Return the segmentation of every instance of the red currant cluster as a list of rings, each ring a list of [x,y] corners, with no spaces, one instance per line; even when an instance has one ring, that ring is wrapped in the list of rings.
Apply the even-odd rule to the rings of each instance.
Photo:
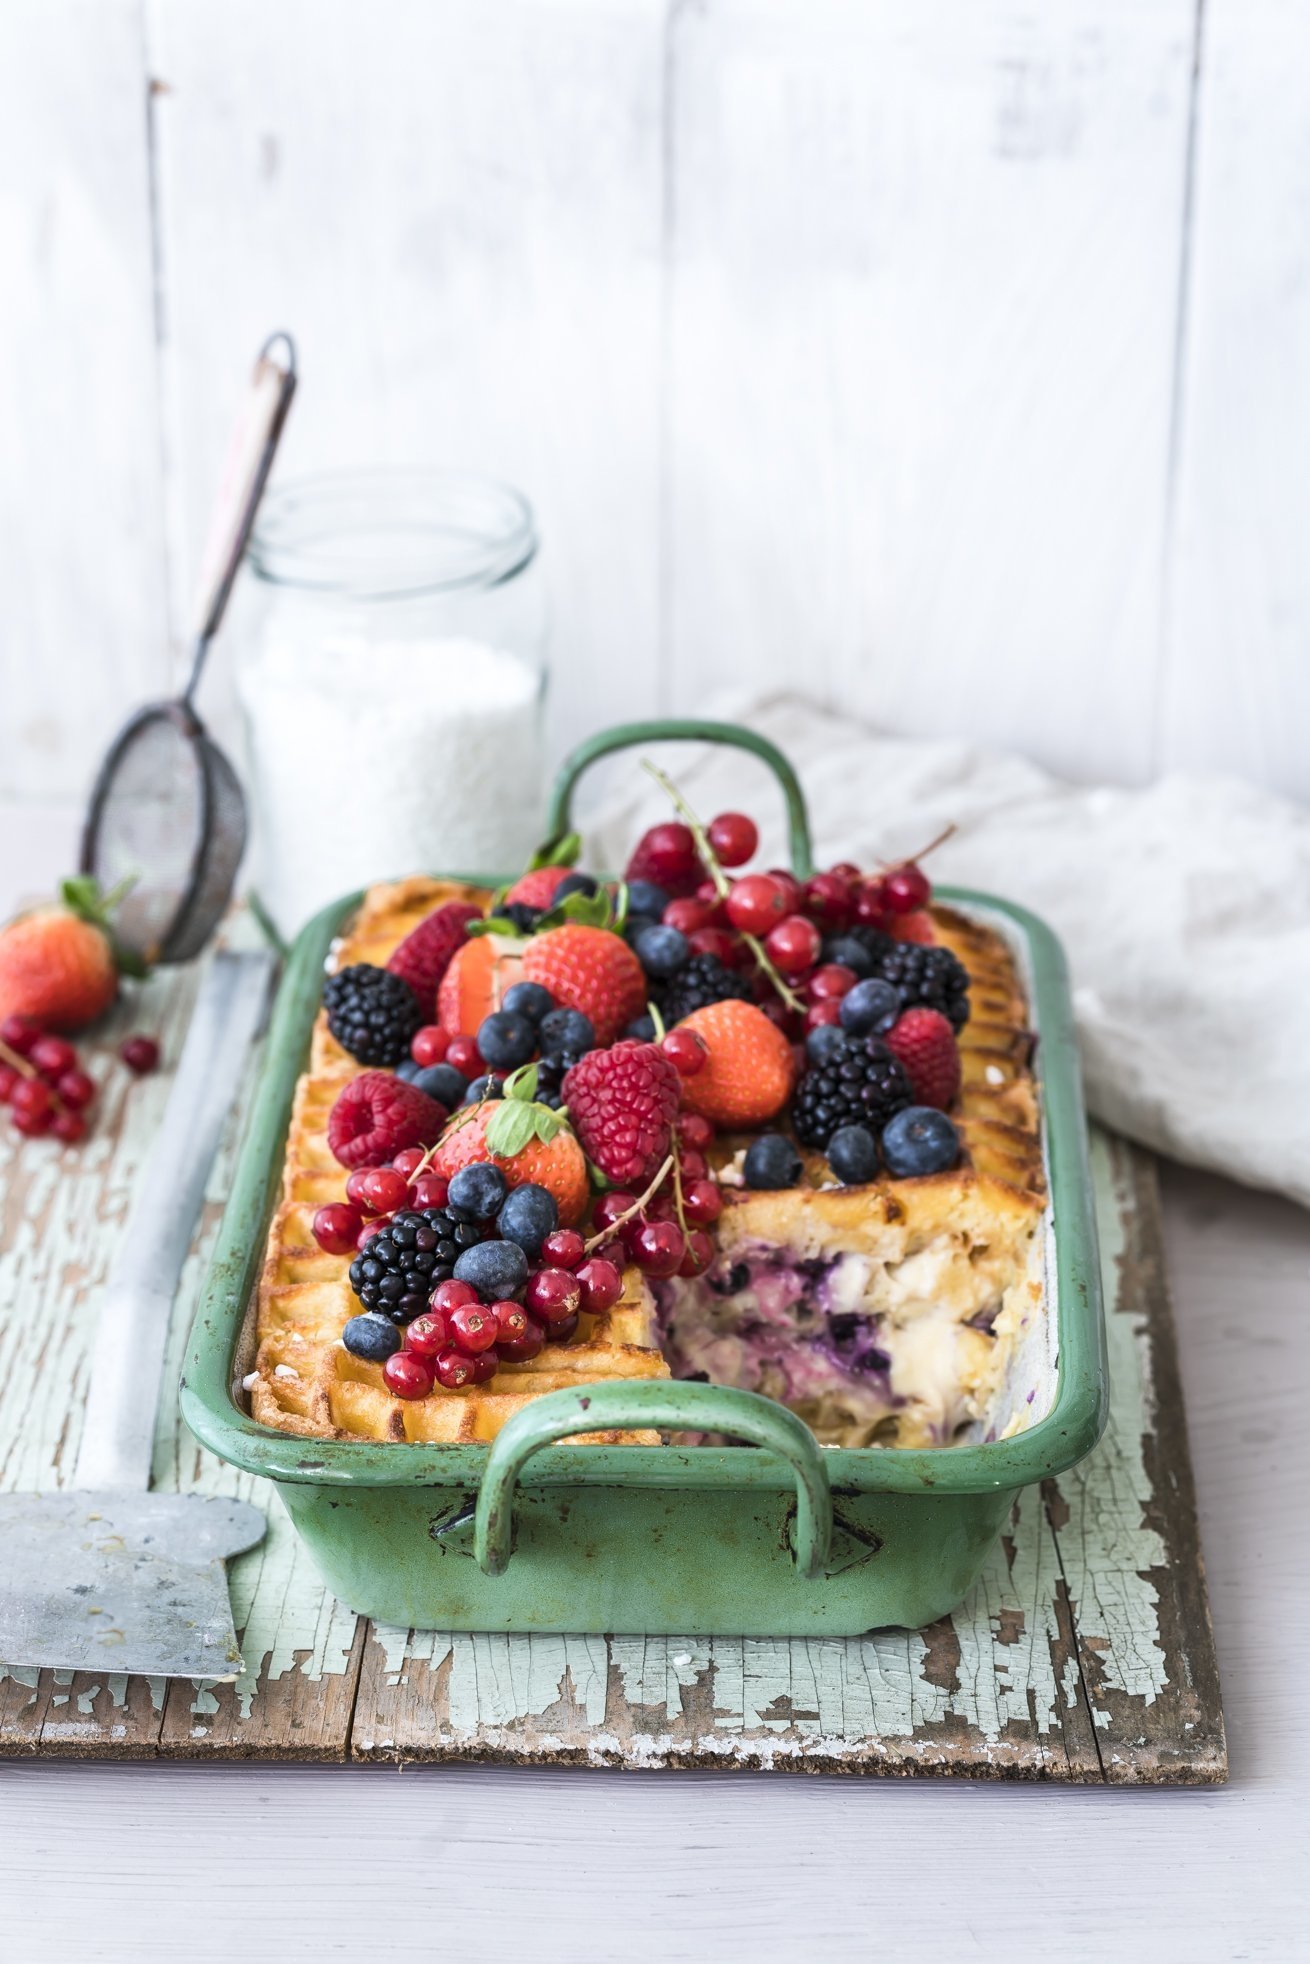
[[[541,1262],[528,1275],[521,1302],[510,1298],[487,1301],[471,1283],[450,1277],[433,1290],[429,1310],[413,1319],[403,1330],[402,1345],[381,1366],[385,1383],[394,1395],[407,1399],[426,1398],[438,1383],[446,1390],[463,1390],[489,1381],[502,1363],[523,1363],[537,1357],[547,1342],[565,1343],[576,1333],[581,1313],[600,1314],[616,1305],[624,1289],[620,1271],[609,1259],[588,1252],[588,1245],[575,1229],[558,1228],[542,1241]]]
[[[346,1201],[326,1204],[315,1212],[311,1228],[318,1247],[333,1255],[351,1254],[364,1247],[369,1239],[388,1225],[397,1210],[445,1206],[450,1183],[431,1167],[432,1150],[416,1146],[400,1150],[389,1165],[358,1169],[346,1179]]]
[[[0,1021],[0,1105],[8,1105],[14,1130],[27,1137],[50,1135],[64,1143],[79,1142],[87,1132],[87,1110],[97,1095],[98,1085],[80,1065],[76,1047],[64,1037],[45,1031],[30,1018],[12,1014]],[[135,1035],[121,1044],[119,1055],[132,1072],[143,1075],[157,1065],[159,1052],[155,1039]]]
[[[648,1276],[658,1279],[679,1275],[692,1278],[703,1273],[714,1258],[714,1245],[707,1231],[719,1217],[723,1204],[720,1185],[710,1176],[705,1153],[716,1132],[710,1120],[686,1110],[676,1117],[674,1151],[666,1170],[662,1167],[653,1186],[641,1195],[615,1189],[604,1193],[597,1201],[592,1215],[596,1244],[617,1240],[630,1260]]]

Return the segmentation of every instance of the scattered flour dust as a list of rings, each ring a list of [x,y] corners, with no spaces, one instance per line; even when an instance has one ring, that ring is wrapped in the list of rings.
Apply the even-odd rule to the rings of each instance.
[[[311,641],[270,639],[240,675],[253,783],[256,886],[281,931],[289,937],[328,901],[377,880],[423,871],[509,873],[526,863],[541,823],[540,676],[516,656],[474,639],[385,640],[339,635]]]

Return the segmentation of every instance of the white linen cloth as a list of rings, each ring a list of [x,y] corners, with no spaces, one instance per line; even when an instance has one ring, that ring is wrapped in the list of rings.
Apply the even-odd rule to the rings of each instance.
[[[1056,930],[1069,958],[1089,1109],[1098,1119],[1165,1155],[1310,1203],[1310,811],[1232,778],[1173,775],[1145,789],[1089,788],[1058,780],[1028,761],[955,742],[890,738],[793,696],[718,698],[705,713],[748,724],[773,740],[793,762],[806,791],[819,866],[847,857],[866,867],[913,853],[949,823],[959,828],[927,863],[933,879],[977,887],[1028,905]],[[723,809],[747,809],[761,825],[761,865],[787,863],[781,801],[759,761],[736,750],[689,744],[662,748],[659,759],[705,821]],[[586,822],[589,864],[620,865],[638,830],[671,814],[666,798],[629,753],[603,804]]]

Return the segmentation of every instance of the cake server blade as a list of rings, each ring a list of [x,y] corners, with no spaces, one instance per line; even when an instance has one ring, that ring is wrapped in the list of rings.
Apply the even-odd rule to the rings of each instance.
[[[0,1494],[0,1659],[8,1665],[232,1680],[243,1668],[231,1614],[223,1561],[260,1540],[267,1524],[258,1509],[234,1498],[149,1492],[151,1457],[170,1312],[217,1147],[266,1007],[273,964],[267,955],[219,952],[206,969],[172,1089],[100,1308],[83,1431],[72,1487],[49,1492]]]

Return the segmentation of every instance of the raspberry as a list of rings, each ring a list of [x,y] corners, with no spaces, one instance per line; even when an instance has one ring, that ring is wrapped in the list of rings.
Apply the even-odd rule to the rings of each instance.
[[[562,1090],[576,1134],[587,1156],[611,1181],[640,1188],[648,1182],[669,1153],[673,1126],[679,1106],[681,1079],[673,1063],[654,1044],[630,1041],[585,1055],[566,1075]]]
[[[926,1007],[914,1007],[905,1011],[884,1038],[887,1046],[901,1063],[909,1079],[916,1104],[947,1110],[960,1090],[961,1068],[959,1052],[951,1022],[937,1010]]]
[[[328,1118],[328,1144],[339,1163],[350,1168],[382,1166],[406,1146],[435,1144],[448,1117],[444,1107],[401,1079],[382,1071],[367,1071],[344,1085]]]
[[[479,909],[470,903],[450,902],[436,909],[405,937],[393,952],[386,965],[388,970],[408,982],[420,1001],[425,1019],[431,1020],[438,986],[454,953],[467,939],[467,922],[478,917]]]

